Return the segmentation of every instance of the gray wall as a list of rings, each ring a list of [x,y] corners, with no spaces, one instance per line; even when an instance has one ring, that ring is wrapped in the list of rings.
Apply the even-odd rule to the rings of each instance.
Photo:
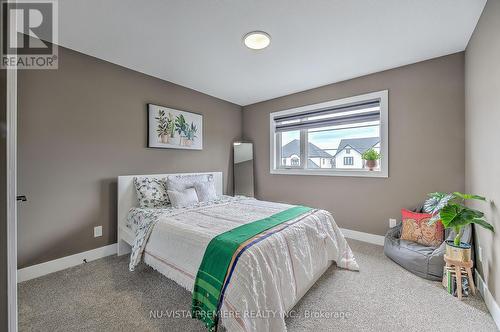
[[[18,225],[18,263],[20,268],[99,247],[116,242],[116,177],[120,175],[177,172],[224,171],[226,190],[232,191],[232,142],[241,137],[241,107],[219,99],[60,47],[59,70],[27,70],[19,72],[19,133],[18,137],[19,193],[27,195],[29,201],[20,205]],[[204,114],[204,146],[203,151],[146,148],[147,102]],[[93,238],[93,226],[103,225],[103,237]]]
[[[388,229],[388,219],[392,217],[400,219],[400,209],[414,206],[423,201],[428,192],[464,190],[464,53],[459,53],[318,88],[244,107],[243,116],[243,138],[254,142],[255,158],[256,196],[261,199],[304,204],[331,211],[340,227],[382,235]],[[362,94],[389,89],[389,178],[368,178],[280,175],[271,175],[269,171],[269,113],[275,111]]]
[[[493,224],[496,230],[496,235],[476,226],[476,246],[481,246],[483,250],[483,261],[476,260],[477,267],[487,284],[497,303],[500,303],[500,214],[499,210],[500,200],[500,156],[498,152],[498,144],[500,140],[500,39],[497,35],[500,31],[500,0],[489,0],[466,50],[466,67],[465,71],[466,83],[466,191],[487,196],[488,203],[473,204],[473,206],[485,212],[487,220]]]
[[[7,246],[7,218],[6,185],[6,139],[0,130],[0,188],[3,188],[0,192],[0,275],[0,331],[7,331]],[[0,125],[6,125],[6,70],[2,69],[0,71]]]

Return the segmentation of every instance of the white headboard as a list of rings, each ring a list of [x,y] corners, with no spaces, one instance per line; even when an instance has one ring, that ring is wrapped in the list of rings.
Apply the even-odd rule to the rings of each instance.
[[[219,196],[223,194],[223,176],[222,172],[205,172],[201,173],[179,173],[163,174],[141,175],[136,175],[118,176],[118,206],[117,217],[118,241],[120,246],[120,240],[124,240],[130,244],[130,242],[126,235],[122,233],[126,226],[126,218],[130,209],[138,206],[137,197],[133,180],[135,177],[164,178],[170,175],[212,175],[215,185],[216,191]]]

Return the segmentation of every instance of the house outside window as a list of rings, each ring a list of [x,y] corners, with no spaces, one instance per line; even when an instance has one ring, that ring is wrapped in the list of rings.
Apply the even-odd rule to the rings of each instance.
[[[275,174],[294,174],[346,176],[388,177],[388,91],[382,91],[353,97],[277,112],[270,114],[271,154],[270,173]],[[367,169],[361,157],[363,152],[373,148],[383,156],[375,170],[371,171]]]

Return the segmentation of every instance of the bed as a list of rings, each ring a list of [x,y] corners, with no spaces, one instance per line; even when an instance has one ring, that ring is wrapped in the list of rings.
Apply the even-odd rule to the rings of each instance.
[[[193,292],[197,272],[208,244],[215,236],[228,230],[294,208],[287,204],[262,201],[246,197],[223,196],[223,177],[221,172],[188,173],[118,176],[118,255],[131,254],[130,270],[142,261],[189,291]],[[348,245],[330,213],[324,210],[312,209],[265,232],[263,237],[241,254],[233,271],[220,305],[218,323],[229,331],[286,331],[285,317],[306,292],[329,267],[334,262],[343,269],[358,270],[358,266]],[[220,198],[216,201],[203,203],[188,208],[138,209],[134,185],[134,177],[164,178],[173,175],[206,175],[213,179],[217,194]]]

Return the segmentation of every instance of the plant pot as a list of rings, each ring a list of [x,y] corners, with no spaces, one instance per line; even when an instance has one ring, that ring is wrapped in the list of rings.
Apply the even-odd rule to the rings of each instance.
[[[377,167],[378,163],[378,161],[376,160],[366,160],[365,163],[366,167],[371,171],[372,171]]]
[[[446,243],[446,255],[449,259],[457,261],[466,262],[470,261],[471,259],[471,245],[466,243],[461,242],[460,246],[456,246],[452,240],[447,240]]]
[[[174,137],[168,137],[167,139],[167,143],[170,144],[175,144],[175,140]]]
[[[191,146],[193,144],[193,140],[187,139],[185,139],[184,144],[186,146]]]
[[[166,135],[161,135],[160,138],[161,143],[165,144],[168,143],[168,136]]]

